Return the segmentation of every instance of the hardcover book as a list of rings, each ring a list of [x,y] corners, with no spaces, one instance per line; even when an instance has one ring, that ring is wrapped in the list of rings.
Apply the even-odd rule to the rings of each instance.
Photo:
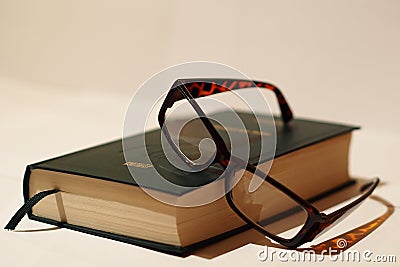
[[[54,225],[177,255],[185,255],[198,248],[249,228],[230,208],[224,197],[206,205],[195,207],[177,207],[160,202],[146,194],[136,183],[129,172],[129,168],[138,168],[144,177],[150,168],[157,168],[171,181],[190,187],[213,180],[219,174],[214,170],[206,170],[196,173],[188,173],[175,168],[169,164],[162,152],[160,130],[156,129],[146,134],[152,145],[151,153],[157,154],[149,165],[140,160],[141,155],[137,155],[138,160],[125,162],[121,140],[111,142],[27,166],[23,184],[24,201],[43,191],[58,189],[57,193],[48,196],[40,200],[28,213],[30,219]],[[269,175],[282,183],[305,199],[315,199],[351,183],[348,173],[348,157],[351,132],[358,127],[295,118],[287,128],[279,119],[275,118],[276,122],[277,145],[275,157]],[[179,192],[157,187],[149,182],[148,187],[153,190],[162,191],[166,194],[183,197],[187,194],[196,194],[196,189]],[[244,113],[240,115],[249,131],[256,131],[249,115]],[[143,136],[138,135],[130,137],[130,144],[140,141]],[[252,149],[250,160],[260,159],[256,149]],[[252,146],[256,148],[258,144],[253,141]]]

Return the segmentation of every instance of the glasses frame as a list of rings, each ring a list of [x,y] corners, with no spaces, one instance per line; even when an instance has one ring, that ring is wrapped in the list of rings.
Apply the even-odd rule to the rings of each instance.
[[[166,113],[167,109],[172,107],[174,103],[185,98],[190,103],[209,132],[215,143],[217,151],[213,163],[219,163],[225,171],[230,162],[238,166],[245,166],[246,170],[260,177],[279,190],[296,202],[307,212],[307,219],[299,232],[293,237],[289,239],[284,238],[271,233],[266,230],[259,224],[246,215],[235,203],[233,195],[233,190],[230,177],[234,177],[235,172],[239,170],[233,169],[231,173],[227,173],[225,179],[226,199],[229,205],[236,214],[248,224],[261,233],[271,239],[289,248],[296,248],[301,245],[312,240],[318,235],[322,233],[336,222],[345,217],[344,215],[350,212],[360,205],[374,190],[377,186],[379,182],[379,178],[374,178],[362,187],[362,194],[350,203],[343,207],[335,211],[328,214],[321,212],[309,202],[298,195],[273,178],[256,168],[256,166],[237,158],[232,157],[224,141],[211,122],[196,101],[195,98],[202,97],[233,90],[258,87],[268,89],[274,92],[277,97],[281,112],[283,121],[287,124],[292,120],[293,114],[286,100],[280,90],[275,86],[269,83],[257,81],[226,79],[178,79],[173,85],[169,91],[160,109],[158,116],[158,121],[163,133],[174,150],[185,163],[190,167],[203,167],[189,159],[179,148],[177,144],[173,141],[168,131],[167,127],[164,127]]]

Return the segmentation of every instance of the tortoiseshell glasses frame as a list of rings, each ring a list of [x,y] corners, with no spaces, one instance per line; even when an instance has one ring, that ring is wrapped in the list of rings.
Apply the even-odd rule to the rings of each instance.
[[[227,191],[225,196],[229,205],[237,214],[241,218],[247,223],[267,237],[289,248],[295,248],[307,242],[311,241],[317,236],[342,219],[348,214],[362,203],[374,190],[379,182],[379,178],[375,178],[364,185],[361,189],[361,193],[355,200],[341,208],[328,214],[321,212],[309,202],[301,197],[273,178],[256,168],[256,166],[237,158],[232,157],[223,139],[196,101],[196,98],[202,97],[233,90],[257,87],[272,90],[277,97],[280,108],[283,121],[287,124],[292,120],[293,114],[288,104],[280,90],[275,86],[269,83],[257,81],[226,79],[180,79],[175,82],[165,98],[158,115],[158,121],[163,133],[174,150],[185,163],[190,167],[199,166],[186,156],[172,139],[167,127],[163,127],[165,122],[166,114],[167,109],[172,107],[174,103],[180,100],[185,99],[189,102],[210,134],[216,145],[216,154],[213,163],[219,163],[226,170],[229,163],[233,163],[237,166],[244,166],[245,170],[260,177],[271,186],[279,190],[292,200],[301,206],[307,214],[307,218],[299,232],[293,237],[289,239],[281,237],[268,231],[258,222],[252,219],[244,212],[240,208],[235,202],[231,186],[229,177],[233,177],[234,173],[227,174],[225,178],[225,187]]]

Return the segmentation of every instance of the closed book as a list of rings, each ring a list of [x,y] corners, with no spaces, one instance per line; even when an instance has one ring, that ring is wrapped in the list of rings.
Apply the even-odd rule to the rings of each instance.
[[[166,178],[174,183],[183,185],[190,189],[178,190],[158,186],[149,176],[149,183],[144,185],[149,189],[179,198],[202,193],[196,186],[212,182],[219,174],[217,169],[208,169],[195,173],[189,173],[173,167],[164,156],[160,141],[162,133],[158,128],[146,133],[146,142],[151,143],[150,156],[152,164],[145,163],[144,155],[134,153],[136,148],[140,146],[143,135],[129,137],[130,153],[136,155],[135,160],[125,161],[121,139],[27,166],[23,184],[24,200],[28,201],[32,196],[48,190],[57,189],[57,193],[48,196],[40,200],[28,213],[30,219],[103,237],[178,255],[185,255],[198,248],[249,228],[230,208],[224,197],[204,205],[193,207],[182,207],[165,204],[153,198],[143,191],[132,177],[129,168],[136,168],[145,178],[153,167],[159,170]],[[275,118],[277,143],[275,157],[269,175],[279,181],[305,199],[314,199],[352,183],[348,173],[348,157],[351,132],[358,127],[295,118],[288,127],[279,118]],[[252,116],[242,113],[240,115],[250,133],[257,131]],[[257,149],[251,149],[250,162],[256,164],[266,164],[271,159],[262,159],[262,155],[257,154]],[[253,148],[257,148],[257,141],[253,140],[251,144]],[[271,120],[270,116],[265,118],[266,121]],[[279,207],[274,207],[279,213]]]

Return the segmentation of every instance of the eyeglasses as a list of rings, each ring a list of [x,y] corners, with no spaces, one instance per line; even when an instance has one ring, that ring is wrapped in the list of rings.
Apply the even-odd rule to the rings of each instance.
[[[373,179],[361,187],[359,196],[351,202],[333,212],[326,214],[320,211],[308,201],[302,198],[279,182],[263,172],[254,165],[232,156],[224,140],[211,121],[197,102],[196,98],[203,97],[239,89],[254,88],[267,89],[273,91],[277,98],[281,112],[282,120],[286,124],[292,120],[293,114],[281,91],[275,86],[267,82],[230,79],[179,79],[172,86],[163,102],[158,115],[158,121],[164,135],[174,151],[187,166],[193,168],[198,167],[203,168],[214,163],[220,164],[225,171],[229,163],[237,167],[230,170],[225,177],[226,200],[231,208],[247,223],[267,237],[289,248],[295,248],[305,243],[313,240],[316,236],[321,234],[339,222],[360,205],[373,191],[379,183],[379,178]],[[183,152],[173,139],[171,132],[165,124],[167,110],[180,100],[187,100],[197,115],[201,122],[216,145],[216,152],[212,162],[202,163],[195,162]],[[259,179],[262,183],[255,191],[249,192],[248,187],[251,179]],[[282,225],[282,222],[292,229],[283,235],[276,224]],[[241,176],[240,182],[234,185],[232,184],[238,174]],[[275,210],[277,202],[285,210]]]

